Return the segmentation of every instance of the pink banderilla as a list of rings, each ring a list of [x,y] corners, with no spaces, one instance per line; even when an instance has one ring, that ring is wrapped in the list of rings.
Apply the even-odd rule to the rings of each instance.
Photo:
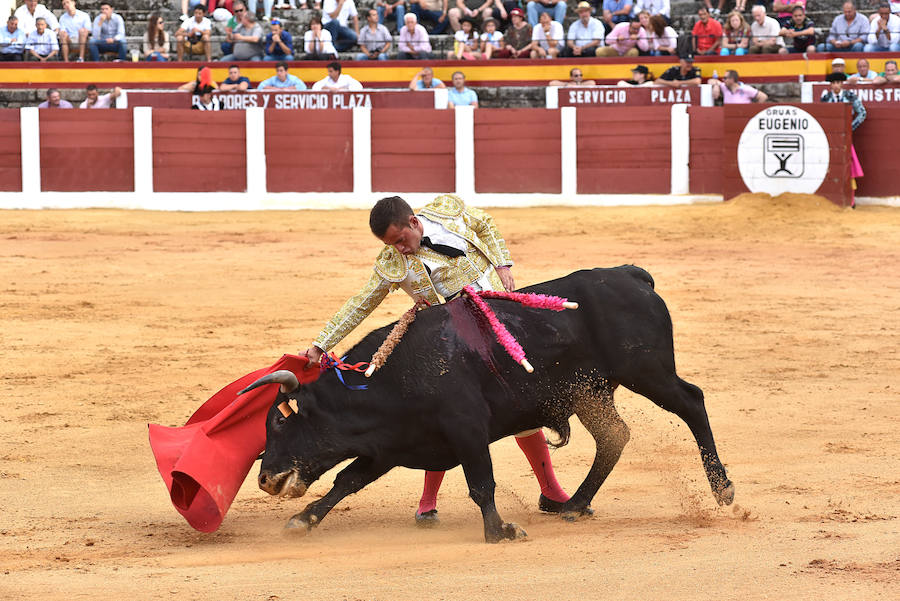
[[[563,298],[554,296],[526,293],[486,291],[477,291],[470,286],[464,286],[464,291],[487,319],[493,330],[498,341],[515,361],[521,365],[529,373],[533,373],[533,367],[527,359],[523,349],[518,342],[499,320],[482,297],[511,300],[530,307],[559,311],[569,308],[574,309],[578,307],[577,303],[570,302]]]

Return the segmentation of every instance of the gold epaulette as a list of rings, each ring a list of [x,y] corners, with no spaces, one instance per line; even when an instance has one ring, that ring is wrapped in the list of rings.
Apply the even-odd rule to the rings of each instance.
[[[382,278],[393,283],[397,283],[403,281],[407,276],[409,267],[406,257],[399,252],[392,246],[385,246],[377,258],[375,264],[374,269]]]
[[[431,215],[440,218],[450,218],[455,219],[462,215],[465,209],[465,204],[463,200],[456,195],[448,194],[437,196],[431,203],[422,208],[420,212],[426,215]]]

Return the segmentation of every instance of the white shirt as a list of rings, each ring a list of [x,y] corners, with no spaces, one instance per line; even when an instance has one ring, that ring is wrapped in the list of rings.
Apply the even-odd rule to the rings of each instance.
[[[346,27],[350,17],[359,15],[353,0],[345,0],[336,18],[341,25]],[[322,7],[322,21],[323,25],[328,23],[333,20],[330,14],[336,10],[338,4],[337,0],[324,0]]]
[[[589,19],[587,25],[583,24],[580,18],[574,22],[570,26],[567,37],[568,41],[573,42],[576,47],[581,47],[586,45],[595,41],[599,41],[602,47],[605,35],[605,30],[601,22],[593,17]]]
[[[69,37],[76,41],[79,39],[79,29],[86,29],[89,36],[92,29],[92,23],[90,17],[86,12],[76,9],[74,16],[71,16],[65,11],[59,19],[59,26],[68,33]]]
[[[446,229],[442,224],[430,220],[420,215],[416,215],[423,227],[423,237],[428,237],[432,243],[446,245],[467,253],[469,242],[462,237]],[[429,275],[438,293],[445,298],[457,292],[457,290],[448,290],[444,285],[444,278],[449,267],[442,262],[434,262],[420,256],[421,261],[430,269]],[[493,266],[489,266],[472,286],[478,290],[493,290],[489,276]],[[467,254],[464,260],[470,260]]]
[[[14,13],[18,20],[18,28],[23,30],[26,35],[35,30],[35,20],[41,17],[45,18],[47,23],[48,29],[55,32],[59,29],[59,23],[55,15],[42,4],[37,4],[33,15],[28,10],[27,6],[23,4]]]
[[[499,31],[495,30],[491,35],[486,32],[482,33],[480,37],[480,40],[489,44],[499,49],[504,47],[503,45],[504,35]]]
[[[782,37],[778,35],[781,29],[781,26],[778,21],[771,17],[766,16],[762,25],[759,25],[754,18],[750,25],[751,36],[758,38],[762,41],[767,42],[775,37],[777,46],[785,46],[784,42]]]
[[[562,26],[559,22],[551,21],[550,32],[550,38],[555,41],[557,47],[562,47],[565,39]],[[549,45],[544,32],[542,25],[539,23],[533,27],[532,41],[538,41],[541,46],[546,50],[549,50]]]
[[[341,73],[336,82],[328,76],[316,82],[312,87],[312,91],[320,91],[326,86],[348,91],[359,91],[363,89],[362,84],[358,81],[348,75]]]
[[[331,33],[323,28],[320,32],[320,37],[317,43],[318,45],[317,54],[332,55],[337,56],[337,53],[333,45]],[[314,36],[314,32],[311,30],[307,30],[304,34],[304,51],[309,54],[314,52],[313,44]]]
[[[221,110],[219,98],[215,96],[213,96],[209,104],[204,104],[198,95],[196,100],[193,105],[197,110],[210,111],[217,111]]]
[[[653,50],[658,50],[662,47],[672,48],[676,48],[678,35],[676,31],[671,26],[665,26],[662,37],[657,37],[654,31],[650,31],[650,39]]]
[[[107,109],[111,107],[113,101],[113,97],[111,93],[106,93],[108,94],[99,95],[94,105],[88,107],[88,101],[86,98],[79,106],[79,108],[84,109],[90,108],[93,109]]]
[[[209,19],[205,17],[198,23],[193,16],[191,18],[183,22],[181,26],[188,33],[195,32],[211,31],[211,23]]]
[[[878,45],[883,48],[887,48],[891,45],[900,41],[900,16],[893,14],[888,17],[887,28],[891,35],[890,41],[883,32],[879,41],[878,31],[880,16],[871,22],[870,31],[867,40],[869,44]]]
[[[671,16],[671,11],[670,0],[635,0],[633,5],[632,16],[636,16],[641,12],[645,10],[649,12],[651,16],[653,15],[660,14],[668,18]]]

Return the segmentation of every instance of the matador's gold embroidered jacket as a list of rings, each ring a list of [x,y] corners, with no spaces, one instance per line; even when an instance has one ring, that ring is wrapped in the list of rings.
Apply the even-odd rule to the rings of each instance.
[[[439,196],[417,213],[467,240],[467,256],[450,258],[422,246],[414,255],[403,255],[391,246],[385,246],[376,260],[373,273],[362,290],[347,301],[329,321],[314,341],[315,346],[327,351],[334,347],[380,304],[389,292],[401,288],[415,300],[423,299],[432,304],[441,303],[441,295],[428,273],[422,259],[442,265],[441,291],[450,297],[467,285],[474,283],[487,271],[494,289],[502,290],[503,286],[494,268],[513,264],[505,242],[488,214],[481,210],[466,206],[458,196],[448,194]]]

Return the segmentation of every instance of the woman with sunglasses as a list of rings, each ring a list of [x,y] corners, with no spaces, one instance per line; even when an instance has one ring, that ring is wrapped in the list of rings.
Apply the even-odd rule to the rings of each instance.
[[[152,13],[148,20],[147,30],[144,34],[143,39],[143,51],[144,59],[148,61],[160,61],[164,62],[169,60],[169,51],[170,45],[168,33],[164,30],[164,21],[158,13]]]

